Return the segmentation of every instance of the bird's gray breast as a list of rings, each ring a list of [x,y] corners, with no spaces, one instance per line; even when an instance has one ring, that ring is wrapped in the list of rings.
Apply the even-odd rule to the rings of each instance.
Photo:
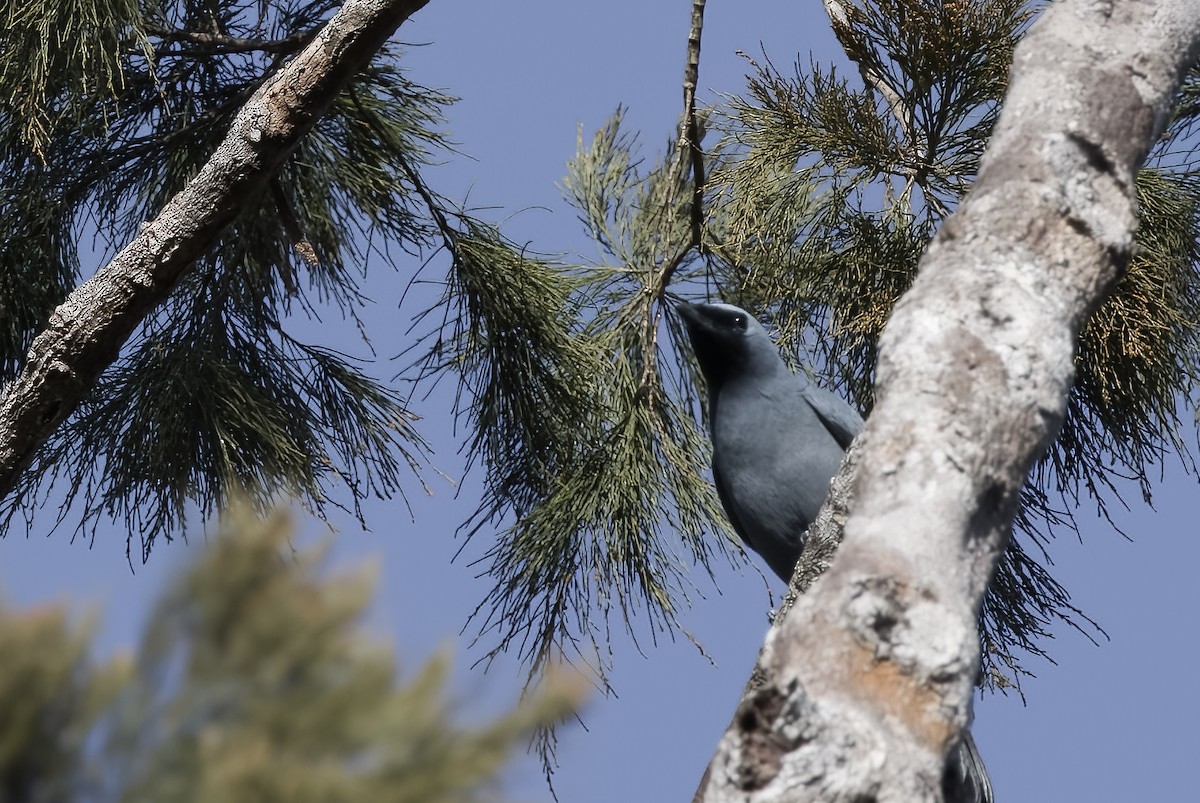
[[[712,423],[715,474],[737,530],[754,550],[761,554],[775,572],[787,580],[799,555],[803,533],[817,514],[827,494],[830,481],[840,466],[843,450],[804,396],[802,379],[789,375],[764,383],[730,383],[721,390]]]

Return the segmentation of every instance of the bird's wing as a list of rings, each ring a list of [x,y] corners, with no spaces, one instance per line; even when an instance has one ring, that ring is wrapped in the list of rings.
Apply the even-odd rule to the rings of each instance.
[[[714,481],[721,504],[735,531],[746,545],[748,547],[753,548],[748,538],[744,527],[739,520],[736,505],[726,489],[726,485],[719,471],[716,460],[714,459],[712,469]]]
[[[827,430],[844,451],[848,448],[863,426],[863,420],[850,404],[833,392],[816,386],[810,383],[804,383],[801,392],[805,400],[814,411]]]

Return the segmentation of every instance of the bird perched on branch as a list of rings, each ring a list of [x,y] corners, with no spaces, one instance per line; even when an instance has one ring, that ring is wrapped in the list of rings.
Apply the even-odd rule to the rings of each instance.
[[[789,583],[804,544],[805,533],[821,508],[846,451],[864,423],[858,412],[839,396],[790,371],[762,325],[743,309],[725,303],[680,304],[677,308],[689,334],[693,350],[708,387],[708,414],[713,447],[713,476],[721,503],[735,531],[785,583]],[[943,794],[947,803],[993,803],[988,775],[968,730],[959,746],[949,757],[943,779]]]
[[[720,499],[735,531],[785,583],[789,582],[802,548],[804,533],[818,514],[846,450],[863,425],[862,417],[842,398],[791,372],[761,325],[746,311],[728,304],[678,305],[689,334],[693,349],[708,386],[709,420],[713,446],[713,474]]]

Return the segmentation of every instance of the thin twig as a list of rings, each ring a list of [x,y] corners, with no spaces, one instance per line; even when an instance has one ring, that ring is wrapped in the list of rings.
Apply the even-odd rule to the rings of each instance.
[[[676,171],[679,186],[687,180],[686,172],[691,169],[693,184],[692,200],[689,216],[691,229],[689,239],[673,258],[664,263],[652,294],[657,299],[661,299],[673,275],[692,248],[703,250],[703,201],[705,169],[701,142],[703,135],[702,126],[695,107],[695,100],[698,78],[705,0],[693,0],[683,85],[684,109],[676,151]],[[673,192],[667,206],[673,209],[675,197]]]
[[[649,396],[651,407],[655,406],[657,339],[659,316],[659,306],[673,275],[693,248],[703,251],[703,212],[704,166],[701,144],[702,133],[695,107],[705,0],[693,0],[683,84],[684,111],[675,154],[675,182],[665,204],[668,221],[675,210],[676,188],[686,183],[688,171],[692,174],[693,190],[689,215],[690,223],[690,237],[671,259],[665,261],[650,285],[645,288],[644,327],[644,344],[642,384]]]
[[[899,92],[892,86],[878,70],[868,64],[864,57],[864,45],[852,25],[847,7],[843,0],[823,0],[823,5],[830,19],[832,29],[848,58],[856,64],[866,87],[878,93],[887,105],[892,116],[896,121],[905,147],[916,150],[917,145],[912,133],[912,110],[905,103]],[[907,189],[899,196],[905,200],[906,207],[911,210],[910,192],[914,177],[910,176]],[[917,180],[918,184],[924,189],[924,181]],[[887,200],[891,200],[890,184]]]
[[[433,219],[444,246],[453,259],[459,259],[458,240],[460,233],[450,223],[445,210],[436,200],[434,194],[404,156],[404,149],[392,134],[379,124],[374,113],[367,110],[360,101],[355,87],[350,86],[347,93],[359,114],[362,121],[382,142],[390,148],[402,171],[412,184]]]
[[[688,56],[683,87],[685,110],[683,134],[680,139],[681,152],[685,143],[690,156],[693,182],[692,204],[690,212],[692,246],[702,249],[703,198],[705,173],[703,152],[701,148],[703,133],[695,106],[695,96],[697,88],[704,6],[704,0],[694,0],[692,12],[691,27],[688,40]]]
[[[303,48],[316,36],[320,29],[316,28],[297,32],[281,39],[273,40],[250,39],[217,33],[173,29],[150,25],[146,27],[146,33],[169,42],[185,43],[190,46],[176,50],[158,51],[157,56],[188,56],[211,55],[251,52],[284,53],[291,53]]]
[[[848,58],[856,64],[866,85],[880,94],[887,104],[892,115],[896,120],[906,141],[911,139],[911,124],[908,111],[900,95],[884,78],[879,72],[866,64],[861,55],[861,43],[850,37],[853,31],[845,5],[841,0],[823,0],[823,5],[830,19],[833,31]]]

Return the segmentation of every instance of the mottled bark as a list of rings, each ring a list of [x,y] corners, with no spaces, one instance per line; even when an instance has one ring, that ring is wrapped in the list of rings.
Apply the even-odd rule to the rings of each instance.
[[[836,560],[768,636],[757,671],[765,683],[745,699],[719,746],[698,799],[709,801],[937,801],[944,759],[965,724],[979,661],[975,614],[1005,545],[1026,473],[1057,433],[1065,411],[1077,335],[1088,316],[1119,278],[1131,254],[1134,222],[1134,176],[1164,125],[1183,71],[1200,53],[1200,5],[1190,0],[1062,0],[1051,5],[1017,49],[1006,104],[972,190],[932,243],[914,285],[897,306],[881,342],[876,405],[860,439],[852,501]]]
[[[0,498],[11,492],[20,474],[53,431],[74,410],[141,321],[166,298],[195,260],[213,246],[221,230],[238,215],[244,203],[271,178],[349,80],[362,69],[403,21],[426,4],[429,0],[349,0],[300,54],[261,87],[239,113],[225,139],[199,173],[114,259],[74,291],[52,314],[44,331],[34,340],[21,373],[5,390],[0,403]]]

